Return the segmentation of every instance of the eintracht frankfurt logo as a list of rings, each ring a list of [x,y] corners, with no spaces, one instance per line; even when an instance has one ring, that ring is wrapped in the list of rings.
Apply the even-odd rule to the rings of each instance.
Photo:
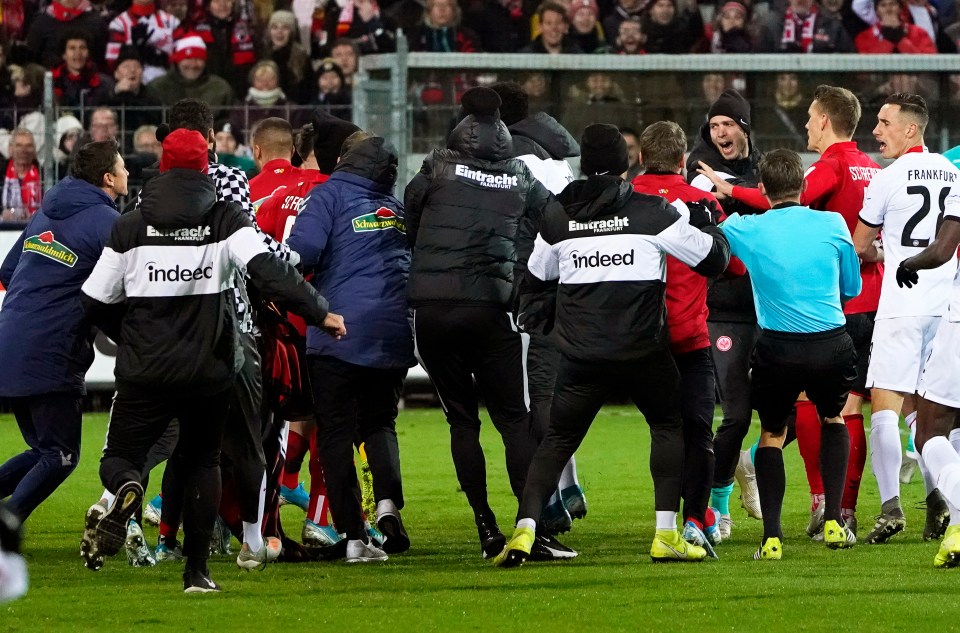
[[[716,344],[717,349],[722,352],[728,351],[732,348],[733,344],[731,338],[727,336],[722,336],[717,339]]]

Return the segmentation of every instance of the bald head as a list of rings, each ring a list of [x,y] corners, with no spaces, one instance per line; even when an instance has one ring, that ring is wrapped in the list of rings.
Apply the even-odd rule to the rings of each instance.
[[[293,131],[289,122],[284,119],[276,117],[272,117],[263,120],[256,126],[253,132],[251,141],[253,146],[254,159],[258,168],[262,168],[264,164],[276,159],[290,160],[294,151]]]

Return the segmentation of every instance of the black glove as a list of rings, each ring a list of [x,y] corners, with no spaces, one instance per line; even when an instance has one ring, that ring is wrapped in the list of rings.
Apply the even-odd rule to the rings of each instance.
[[[892,43],[897,44],[906,34],[905,30],[901,25],[896,27],[881,27],[881,33],[884,39]]]
[[[715,225],[712,204],[706,204],[702,201],[690,202],[685,203],[689,210],[690,215],[689,224],[698,229],[702,229],[707,226]]]
[[[904,287],[911,288],[918,283],[919,278],[917,272],[906,267],[905,265],[906,259],[900,263],[900,264],[896,271],[896,279],[898,286],[902,288]]]

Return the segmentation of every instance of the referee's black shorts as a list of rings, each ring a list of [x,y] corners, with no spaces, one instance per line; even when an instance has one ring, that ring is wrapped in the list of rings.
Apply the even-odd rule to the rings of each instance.
[[[785,429],[787,419],[800,393],[805,391],[810,401],[815,404],[820,415],[826,417],[835,417],[840,414],[857,375],[857,353],[852,339],[843,327],[809,335],[762,330],[752,357],[751,406],[757,411],[763,430],[778,435]]]
[[[866,386],[866,378],[870,355],[870,351],[873,335],[876,312],[867,312],[846,315],[846,329],[854,344],[858,357],[856,369],[857,373],[856,379],[851,387],[851,392],[859,396],[870,399],[870,391]]]

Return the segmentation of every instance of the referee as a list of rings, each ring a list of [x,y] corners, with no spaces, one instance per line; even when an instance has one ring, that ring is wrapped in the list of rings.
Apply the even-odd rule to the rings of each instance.
[[[762,215],[732,215],[721,227],[730,243],[731,253],[742,260],[751,275],[760,331],[752,362],[751,405],[759,414],[762,431],[755,462],[764,529],[763,541],[754,558],[758,560],[779,560],[782,556],[780,519],[785,486],[782,450],[789,415],[799,394],[804,390],[821,415],[823,424],[820,457],[825,497],[824,544],[834,549],[854,546],[857,537],[843,525],[840,503],[846,475],[850,438],[840,414],[856,376],[857,355],[851,337],[846,333],[842,302],[857,296],[861,289],[859,261],[843,218],[837,214],[814,211],[799,204],[805,173],[799,155],[789,150],[776,150],[765,155],[759,163],[760,190],[770,202],[771,209]]]

